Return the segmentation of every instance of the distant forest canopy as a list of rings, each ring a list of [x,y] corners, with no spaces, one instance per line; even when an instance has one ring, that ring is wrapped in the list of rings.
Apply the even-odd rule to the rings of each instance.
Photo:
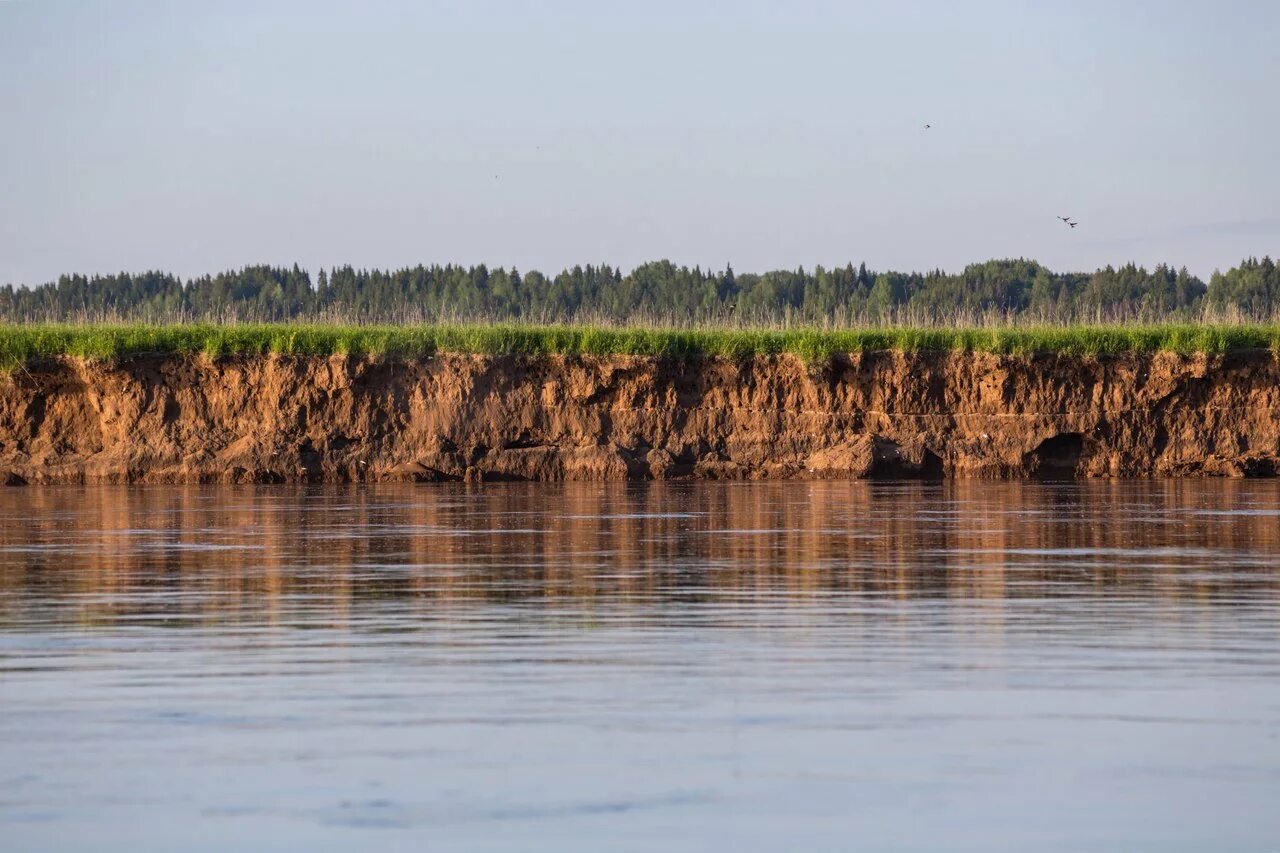
[[[1132,264],[1085,273],[1055,273],[1030,260],[996,260],[970,265],[958,274],[875,272],[863,265],[751,274],[678,266],[666,260],[643,264],[627,273],[609,265],[572,267],[555,276],[484,266],[419,266],[392,271],[355,269],[350,266],[321,270],[315,279],[298,267],[257,266],[185,280],[163,272],[64,277],[31,289],[9,285],[0,288],[0,319],[11,322],[121,319],[146,322],[335,320],[361,322],[512,319],[533,321],[776,322],[835,324],[902,320],[946,322],[996,314],[1048,320],[1194,319],[1206,316],[1264,319],[1280,314],[1280,274],[1271,258],[1249,259],[1224,273],[1214,273],[1208,285],[1185,270],[1162,265],[1150,270]]]

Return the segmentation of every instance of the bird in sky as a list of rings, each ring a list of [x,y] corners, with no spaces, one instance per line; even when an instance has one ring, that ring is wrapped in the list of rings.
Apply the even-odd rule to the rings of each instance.
[[[1069,224],[1070,222],[1070,217],[1068,216],[1058,216],[1057,218],[1064,222]]]
[[[927,123],[923,125],[923,129],[927,129],[926,130],[931,128],[931,124]]]

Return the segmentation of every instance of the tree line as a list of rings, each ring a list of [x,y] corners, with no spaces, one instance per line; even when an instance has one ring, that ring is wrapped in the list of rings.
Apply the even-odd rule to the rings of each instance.
[[[865,264],[752,273],[677,265],[667,260],[645,263],[626,273],[610,264],[575,266],[554,276],[486,266],[434,265],[387,270],[334,267],[312,276],[300,267],[253,266],[184,280],[168,272],[68,275],[37,287],[0,286],[0,319],[10,322],[119,319],[150,322],[335,320],[353,322],[402,322],[444,320],[719,322],[732,319],[748,322],[854,323],[891,320],[952,321],[997,313],[1050,320],[1196,319],[1208,313],[1262,319],[1280,314],[1280,274],[1271,258],[1249,258],[1226,272],[1215,272],[1207,284],[1184,269],[1161,264],[1150,270],[1132,263],[1085,273],[1057,273],[1024,258],[971,264],[960,273],[871,271]]]

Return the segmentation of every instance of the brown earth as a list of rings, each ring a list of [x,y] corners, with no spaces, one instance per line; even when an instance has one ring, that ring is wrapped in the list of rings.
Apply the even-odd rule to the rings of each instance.
[[[1190,356],[1163,354],[1099,357],[883,353],[857,354],[829,365],[810,366],[790,356],[679,361],[639,357],[493,357],[452,355],[409,361],[351,357],[141,357],[106,363],[65,358],[29,365],[0,378],[0,482],[22,483],[573,479],[1160,476],[1274,476],[1280,468],[1280,361],[1270,352]]]

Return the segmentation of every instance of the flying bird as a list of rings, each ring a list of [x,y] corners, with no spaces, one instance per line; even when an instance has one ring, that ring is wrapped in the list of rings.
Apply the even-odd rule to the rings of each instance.
[[[1069,224],[1070,222],[1070,217],[1068,216],[1058,216],[1057,218],[1064,222]]]
[[[927,123],[923,125],[923,129],[927,129],[926,130],[931,128],[931,124]]]

